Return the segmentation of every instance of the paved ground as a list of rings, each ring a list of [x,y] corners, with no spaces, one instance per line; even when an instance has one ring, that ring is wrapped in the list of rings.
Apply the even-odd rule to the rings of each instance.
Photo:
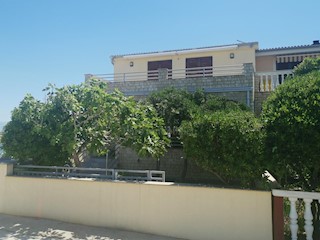
[[[81,225],[67,223],[45,219],[29,218],[0,214],[0,239],[15,240],[39,239],[44,240],[49,240],[58,239],[69,240],[74,239],[78,240],[82,239],[91,240],[178,240],[175,238],[171,238],[147,234],[125,231],[96,227],[92,227]]]

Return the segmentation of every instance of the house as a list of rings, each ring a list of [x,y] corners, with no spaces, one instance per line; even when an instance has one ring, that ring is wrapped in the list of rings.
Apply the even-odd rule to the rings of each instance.
[[[239,43],[235,44],[218,46],[183,49],[155,52],[140,53],[111,56],[111,60],[114,67],[114,73],[101,75],[87,74],[85,79],[92,78],[96,78],[108,81],[109,89],[112,90],[116,88],[123,92],[126,95],[134,96],[138,98],[146,96],[152,92],[168,87],[173,87],[193,91],[202,88],[204,92],[211,93],[241,102],[247,105],[259,115],[262,103],[267,97],[276,87],[284,82],[286,77],[292,74],[292,69],[306,57],[315,57],[320,56],[320,45],[318,40],[309,45],[289,47],[283,47],[267,49],[259,49],[258,42]]]
[[[114,67],[114,73],[101,75],[88,74],[85,79],[94,78],[106,80],[110,91],[117,88],[126,95],[141,98],[145,97],[152,92],[171,87],[193,91],[201,89],[205,92],[225,97],[246,104],[258,115],[261,111],[262,103],[276,87],[284,82],[287,76],[291,75],[293,68],[305,58],[320,56],[320,46],[319,41],[315,41],[310,45],[264,49],[259,49],[258,42],[239,43],[228,45],[187,49],[120,55],[111,56],[111,60]],[[116,157],[116,168],[131,169],[157,169],[156,161],[146,158],[139,158],[130,148],[121,148]],[[161,170],[166,171],[167,178],[174,181],[179,181],[183,171],[185,158],[181,149],[171,148],[161,160]],[[193,162],[189,162],[185,180],[192,182],[206,182],[213,178],[212,174],[201,169]]]

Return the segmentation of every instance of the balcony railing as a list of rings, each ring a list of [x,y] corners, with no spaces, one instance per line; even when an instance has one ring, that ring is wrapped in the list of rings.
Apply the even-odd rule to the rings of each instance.
[[[24,165],[15,165],[13,172],[15,176],[42,177],[51,178],[84,178],[117,180],[132,181],[154,181],[165,182],[165,172],[156,170],[135,170],[113,169],[91,168],[84,168],[64,166],[63,167],[53,166],[46,166]]]
[[[320,201],[320,193],[314,192],[289,191],[281,190],[272,190],[272,195],[276,197],[288,198],[290,202],[290,215],[289,213],[290,223],[291,239],[294,240],[298,239],[298,216],[297,209],[296,205],[297,201],[302,200],[304,203],[304,228],[306,236],[306,240],[312,240],[313,238],[313,232],[314,228],[313,223],[313,217],[311,209],[311,203],[314,201]]]
[[[262,92],[270,92],[274,90],[277,86],[283,83],[288,76],[292,76],[292,70],[278,70],[280,71],[268,72],[260,72],[256,73],[256,77],[257,75],[259,79],[259,91]]]
[[[114,82],[140,81],[155,80],[173,79],[192,78],[204,77],[219,76],[242,75],[244,71],[243,64],[236,64],[238,65],[233,65],[213,67],[199,67],[195,68],[175,69],[161,69],[143,72],[122,73],[106,74],[90,74],[86,75],[86,79],[94,78],[97,79]]]

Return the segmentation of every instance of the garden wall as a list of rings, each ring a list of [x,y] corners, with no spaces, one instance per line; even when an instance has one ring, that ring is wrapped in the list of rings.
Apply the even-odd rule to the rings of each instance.
[[[114,228],[188,239],[226,240],[230,239],[245,240],[272,240],[272,215],[271,192],[213,188],[209,187],[199,187],[183,185],[176,185],[172,183],[138,183],[103,181],[76,179],[59,179],[20,177],[12,176],[12,163],[0,163],[0,213],[51,219],[81,224]]]

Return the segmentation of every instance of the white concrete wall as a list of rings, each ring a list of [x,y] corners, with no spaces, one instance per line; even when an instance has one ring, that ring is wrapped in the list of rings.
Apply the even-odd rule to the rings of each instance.
[[[51,179],[4,176],[6,164],[0,164],[0,212],[8,214],[52,219],[95,226],[102,226],[155,234],[188,239],[226,240],[230,239],[245,240],[272,240],[271,192],[225,189],[207,187],[181,186],[168,183],[136,183],[66,179]]]

